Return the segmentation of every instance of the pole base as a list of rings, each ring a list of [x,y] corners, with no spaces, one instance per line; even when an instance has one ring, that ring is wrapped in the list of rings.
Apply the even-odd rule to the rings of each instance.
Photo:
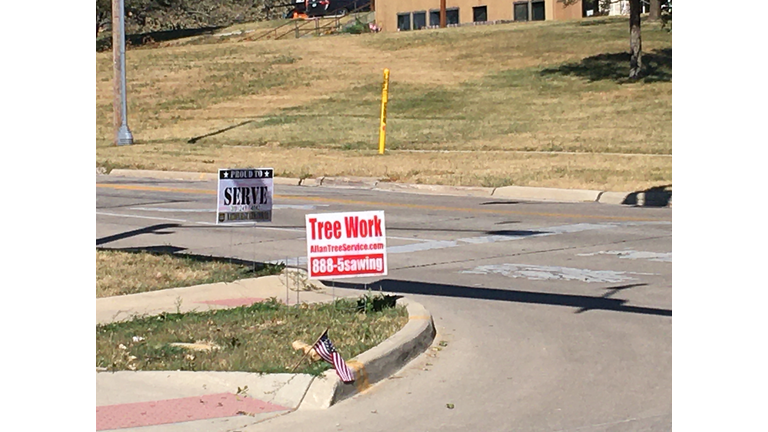
[[[127,125],[124,124],[118,129],[116,143],[118,146],[127,145],[133,145],[133,136]]]

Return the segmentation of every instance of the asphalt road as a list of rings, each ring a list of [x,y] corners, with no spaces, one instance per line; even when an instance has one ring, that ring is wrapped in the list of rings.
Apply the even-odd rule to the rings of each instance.
[[[252,261],[286,261],[303,266],[306,252],[304,217],[306,213],[369,210],[385,210],[389,273],[384,279],[345,279],[334,282],[340,294],[359,293],[366,288],[408,294],[432,311],[438,332],[433,348],[369,391],[323,411],[300,411],[243,429],[250,431],[298,430],[341,431],[514,431],[666,431],[672,428],[672,237],[671,208],[640,208],[589,203],[572,204],[516,201],[487,198],[423,195],[352,189],[275,186],[273,222],[254,226],[215,225],[215,183],[171,181],[97,176],[97,246],[107,248],[142,248],[237,258]]]

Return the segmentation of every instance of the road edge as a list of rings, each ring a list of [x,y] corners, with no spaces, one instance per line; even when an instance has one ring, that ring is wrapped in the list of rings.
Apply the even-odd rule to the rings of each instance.
[[[672,192],[663,187],[650,189],[645,191],[621,192],[578,189],[570,189],[518,186],[488,187],[456,186],[414,184],[390,182],[368,177],[339,177],[293,178],[275,176],[273,184],[313,187],[360,188],[395,192],[463,196],[489,197],[541,201],[572,202],[595,202],[603,204],[643,206],[671,207],[672,199]],[[114,169],[107,173],[103,170],[96,169],[99,174],[126,177],[144,177],[160,179],[192,181],[210,181],[218,179],[216,173],[204,173],[173,171]]]

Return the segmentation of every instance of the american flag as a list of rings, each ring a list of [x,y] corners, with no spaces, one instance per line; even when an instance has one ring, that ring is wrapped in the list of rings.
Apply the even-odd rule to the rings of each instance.
[[[326,329],[314,346],[315,351],[326,361],[331,364],[332,364],[338,375],[341,380],[346,383],[354,381],[354,375],[341,356],[336,350],[328,336],[328,330]]]

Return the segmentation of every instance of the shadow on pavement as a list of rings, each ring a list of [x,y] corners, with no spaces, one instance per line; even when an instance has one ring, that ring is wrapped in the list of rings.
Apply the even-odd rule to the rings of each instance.
[[[627,300],[608,298],[620,290],[626,289],[646,284],[635,284],[616,287],[608,287],[609,293],[600,297],[577,295],[548,293],[472,287],[398,280],[385,279],[367,284],[334,281],[335,286],[339,288],[357,289],[363,291],[369,288],[375,290],[380,289],[387,292],[407,294],[417,294],[504,301],[519,303],[536,304],[577,308],[576,314],[591,310],[601,310],[672,317],[671,309],[665,309],[627,305]]]
[[[162,200],[158,201],[151,201],[135,203],[115,205],[109,206],[96,206],[96,210],[115,209],[120,208],[133,207],[153,205],[160,204],[168,204],[187,203],[193,201],[187,200]],[[152,183],[161,183],[159,181]],[[150,183],[149,181],[145,183]]]
[[[174,231],[162,231],[167,229],[180,227],[180,224],[171,223],[169,224],[159,224],[125,232],[100,238],[95,241],[97,246],[119,240],[139,235],[146,234],[166,235],[174,233]]]
[[[519,204],[522,202],[518,201],[493,201],[489,202],[485,202],[479,204],[481,205],[510,205]]]
[[[668,185],[658,186],[643,190],[630,193],[621,204],[630,205],[652,207],[663,207],[668,206],[672,198],[672,184]]]

